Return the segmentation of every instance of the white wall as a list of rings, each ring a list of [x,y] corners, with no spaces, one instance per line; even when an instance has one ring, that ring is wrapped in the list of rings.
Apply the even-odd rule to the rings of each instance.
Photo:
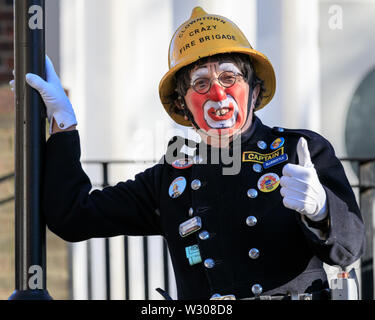
[[[318,6],[318,0],[301,1],[297,0],[263,0],[258,2],[258,49],[269,58],[275,69],[277,82],[275,95],[270,104],[258,112],[258,116],[269,126],[281,126],[291,128],[305,128],[320,132],[320,82],[318,30],[319,21]]]

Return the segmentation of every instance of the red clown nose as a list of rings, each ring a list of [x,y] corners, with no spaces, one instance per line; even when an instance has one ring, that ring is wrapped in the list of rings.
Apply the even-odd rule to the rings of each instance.
[[[218,102],[219,101],[225,100],[227,97],[223,87],[217,83],[214,82],[211,87],[209,93],[209,99],[212,101]]]

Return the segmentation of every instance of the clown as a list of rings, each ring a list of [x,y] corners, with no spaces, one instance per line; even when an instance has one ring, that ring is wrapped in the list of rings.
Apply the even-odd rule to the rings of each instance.
[[[122,182],[114,186],[91,192],[91,184],[80,163],[80,143],[73,108],[64,91],[49,59],[47,59],[47,82],[32,74],[27,74],[27,82],[39,91],[46,105],[52,134],[47,143],[43,202],[47,225],[54,232],[67,241],[80,241],[95,237],[107,237],[121,235],[161,235],[166,239],[174,268],[179,299],[327,299],[328,282],[322,263],[347,267],[364,253],[364,227],[358,206],[341,164],[329,142],[314,131],[270,128],[262,123],[255,113],[271,101],[276,87],[274,70],[268,59],[252,47],[237,26],[227,18],[207,13],[197,6],[190,17],[174,34],[169,49],[169,70],[159,84],[160,99],[166,111],[177,124],[194,128],[203,140],[195,144],[193,155],[184,153],[182,148],[177,150],[179,158],[172,163],[164,161],[138,174],[133,181]],[[206,147],[240,152],[241,170],[234,175],[222,175],[222,169],[226,164],[195,161],[205,156],[201,151]],[[186,140],[176,138],[183,146]],[[239,142],[240,148],[234,148],[234,142]]]
[[[213,15],[208,15],[202,8],[198,7],[193,10],[191,18],[179,27],[171,40],[169,51],[169,65],[170,69],[161,81],[159,87],[160,97],[165,109],[175,122],[184,126],[192,126],[199,134],[203,141],[211,145],[222,147],[234,138],[247,130],[251,125],[254,112],[264,107],[273,97],[275,90],[276,82],[273,67],[267,58],[261,53],[253,49],[246,38],[238,27],[228,19]],[[215,22],[209,30],[205,30],[205,38],[199,33],[191,31],[202,25],[205,18]],[[181,50],[187,42],[191,43],[189,49]],[[227,37],[217,37],[223,34],[231,35]]]

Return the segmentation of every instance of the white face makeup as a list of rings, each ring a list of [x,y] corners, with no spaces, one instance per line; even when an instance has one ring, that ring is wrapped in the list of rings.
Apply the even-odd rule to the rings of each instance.
[[[222,72],[227,71],[231,71],[236,74],[239,73],[241,73],[237,66],[235,64],[228,62],[227,63],[223,63],[219,64],[219,71]]]
[[[206,67],[202,67],[194,71],[193,72],[191,76],[191,84],[193,84],[195,80],[197,80],[199,78],[205,78],[209,77],[209,71]]]
[[[191,85],[196,79],[201,78],[205,78],[209,77],[210,73],[210,71],[207,67],[203,66],[192,72],[191,77]],[[218,68],[218,70],[212,70],[214,71],[218,71],[219,74],[226,71],[230,71],[237,74],[237,73],[241,73],[237,66],[235,64],[228,62],[224,63],[221,63]]]

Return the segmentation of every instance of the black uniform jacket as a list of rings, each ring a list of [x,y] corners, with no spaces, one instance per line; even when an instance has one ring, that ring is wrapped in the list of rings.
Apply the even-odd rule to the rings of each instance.
[[[237,298],[254,297],[252,289],[262,287],[262,294],[285,294],[291,291],[302,293],[317,291],[328,286],[322,262],[332,265],[348,266],[360,257],[364,249],[364,227],[358,206],[341,164],[329,142],[316,133],[306,130],[272,129],[264,125],[255,116],[251,129],[241,137],[241,168],[239,173],[234,175],[223,175],[223,162],[208,165],[198,162],[187,169],[178,169],[164,161],[138,174],[135,178],[104,189],[91,191],[92,187],[89,179],[81,168],[79,135],[77,131],[57,133],[51,136],[47,143],[43,204],[47,224],[51,231],[67,241],[74,242],[96,237],[107,237],[121,235],[162,235],[168,244],[176,278],[179,299],[208,299],[214,294],[226,295],[233,294]],[[276,175],[281,178],[283,166],[288,162],[298,164],[296,146],[300,137],[304,137],[308,143],[312,161],[327,195],[328,219],[319,224],[307,226],[302,220],[300,214],[284,207],[279,186],[273,191]],[[202,225],[200,230],[183,237],[179,234],[179,225],[193,217],[199,217]],[[169,193],[172,182],[179,177],[186,179],[186,187],[178,197],[172,198]],[[288,160],[265,169],[263,164],[266,160],[287,154]],[[186,252],[189,247],[199,249],[194,265],[190,265]],[[310,226],[326,233],[326,238],[319,238]],[[263,166],[262,172],[253,171],[256,163]],[[279,140],[279,148],[269,148],[275,140]],[[170,145],[174,146],[185,139],[174,139]],[[254,189],[258,192],[251,197],[249,189]],[[259,140],[267,144],[266,149],[260,145]],[[260,179],[263,175],[271,173],[267,179]],[[174,156],[185,157],[177,151]]]

